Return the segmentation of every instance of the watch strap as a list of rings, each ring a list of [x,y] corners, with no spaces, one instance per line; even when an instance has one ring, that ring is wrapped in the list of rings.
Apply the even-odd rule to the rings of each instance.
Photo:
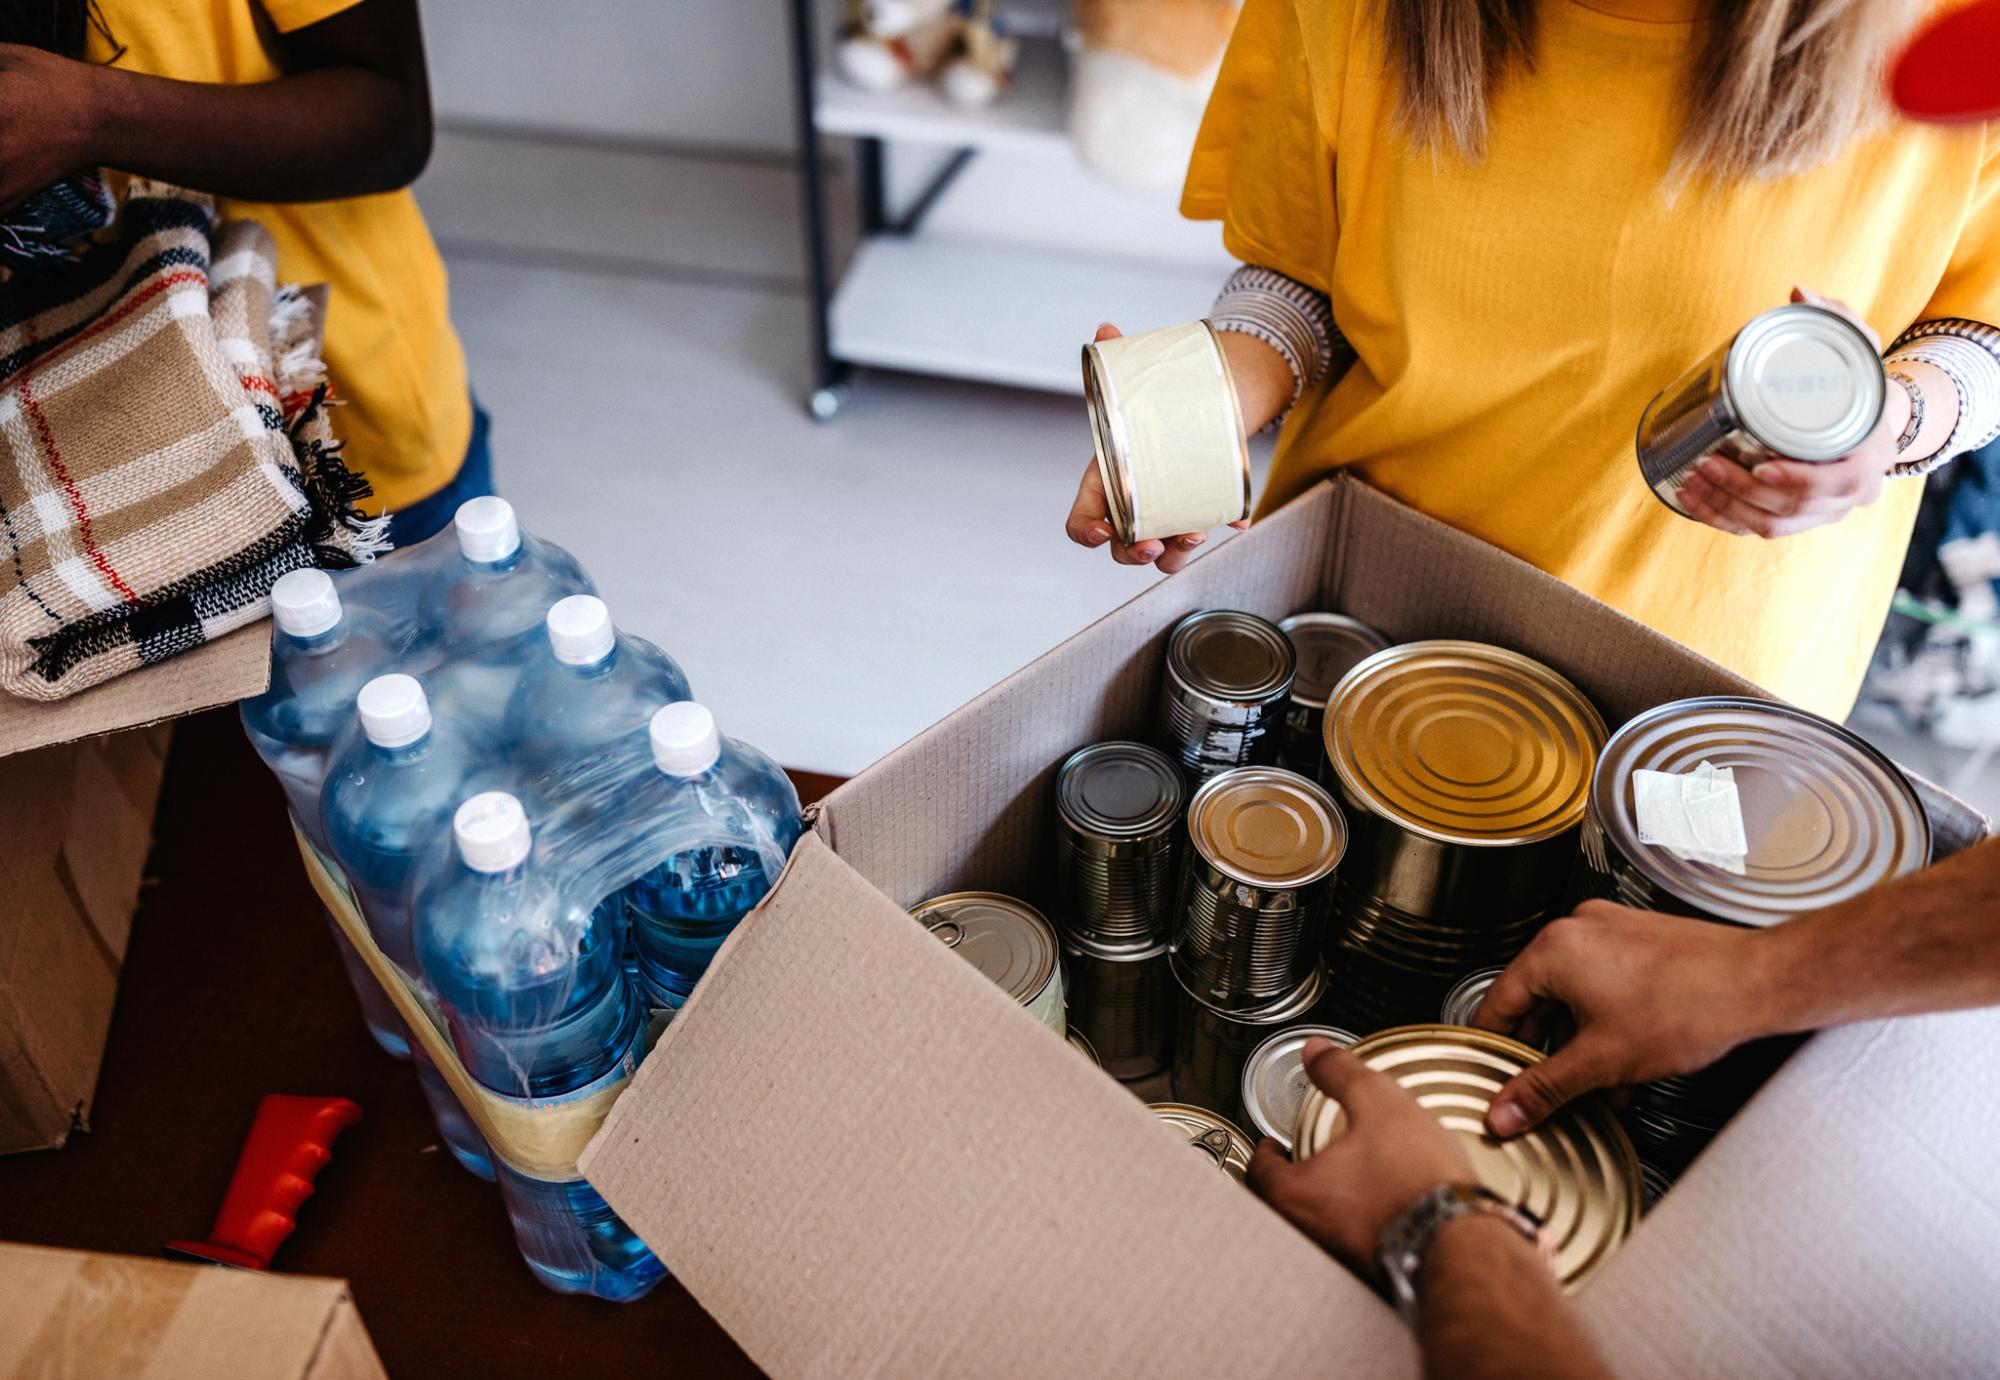
[[[1418,1306],[1417,1280],[1428,1251],[1443,1228],[1461,1216],[1488,1215],[1507,1223],[1533,1244],[1546,1261],[1552,1259],[1539,1218],[1527,1208],[1507,1201],[1478,1184],[1445,1182],[1437,1185],[1385,1228],[1378,1239],[1377,1257],[1394,1303],[1408,1324],[1415,1325]]]

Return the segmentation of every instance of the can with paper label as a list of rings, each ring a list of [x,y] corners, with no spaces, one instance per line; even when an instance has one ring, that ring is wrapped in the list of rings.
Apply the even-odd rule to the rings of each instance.
[[[1639,467],[1651,491],[1674,512],[1689,516],[1678,500],[1679,490],[1703,456],[1718,454],[1749,466],[1772,455],[1810,462],[1834,461],[1854,451],[1879,423],[1886,394],[1886,376],[1874,344],[1858,326],[1835,311],[1809,304],[1791,304],[1759,315],[1706,359],[1657,394],[1641,416],[1636,442]]]
[[[1170,632],[1157,715],[1159,743],[1178,764],[1192,789],[1223,770],[1275,762],[1284,715],[1296,677],[1297,655],[1290,640],[1278,626],[1255,614],[1234,610],[1209,610],[1186,615]]]

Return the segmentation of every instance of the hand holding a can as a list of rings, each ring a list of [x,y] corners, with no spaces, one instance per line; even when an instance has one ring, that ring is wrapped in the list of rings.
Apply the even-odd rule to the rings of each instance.
[[[1265,1138],[1258,1146],[1247,1175],[1249,1185],[1277,1211],[1365,1279],[1378,1279],[1377,1247],[1384,1230],[1439,1184],[1471,1182],[1476,1176],[1461,1140],[1387,1075],[1375,1071],[1328,1039],[1309,1040],[1304,1052],[1305,1069],[1313,1084],[1339,1103],[1347,1118],[1347,1131],[1302,1164],[1290,1161],[1274,1139]]]
[[[1726,533],[1771,539],[1792,535],[1840,521],[1856,508],[1868,506],[1880,498],[1888,474],[1904,454],[1925,455],[1921,437],[1914,439],[1908,451],[1899,453],[1898,442],[1913,412],[1913,402],[1905,388],[1891,384],[1881,395],[1880,417],[1858,446],[1837,458],[1798,459],[1774,452],[1751,452],[1741,459],[1715,452],[1700,460],[1677,490],[1676,501],[1689,516]],[[1790,301],[1834,313],[1861,331],[1879,355],[1881,338],[1845,303],[1794,287]],[[1942,393],[1955,404],[1955,396],[1947,383]],[[1947,412],[1943,397],[1935,411]],[[1917,372],[1934,372],[1919,364]],[[1937,428],[1925,426],[1926,436]]]

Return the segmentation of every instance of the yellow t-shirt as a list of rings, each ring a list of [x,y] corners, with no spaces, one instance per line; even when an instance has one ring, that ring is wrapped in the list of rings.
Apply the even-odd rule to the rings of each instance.
[[[366,473],[382,506],[402,508],[444,487],[463,461],[471,431],[471,409],[463,351],[449,319],[445,269],[412,194],[406,191],[337,201],[283,205],[224,202],[223,215],[255,219],[269,230],[277,244],[282,280],[330,286],[323,353],[335,396],[345,400],[333,418],[348,464]],[[205,83],[251,84],[282,76],[269,37],[317,23],[351,6],[357,0],[99,0],[110,42],[93,32],[89,59],[109,62],[116,44],[125,49],[114,65],[158,76]]]
[[[1337,324],[1359,354],[1353,369],[1301,400],[1281,431],[1265,511],[1342,465],[1413,506],[1508,550],[1784,697],[1837,718],[1850,708],[1887,608],[1921,494],[1917,481],[1891,481],[1882,500],[1833,526],[1775,541],[1733,537],[1670,513],[1645,486],[1633,456],[1636,421],[1658,391],[1799,284],[1850,303],[1888,341],[1918,319],[1952,315],[2000,323],[2000,126],[1944,131],[1898,123],[1855,141],[1829,164],[1804,176],[1668,195],[1665,178],[1681,123],[1680,86],[1695,22],[1659,16],[1660,0],[1545,0],[1533,72],[1510,78],[1496,95],[1484,162],[1413,151],[1392,129],[1395,78],[1385,73],[1372,0],[1247,0],[1203,124],[1184,190],[1183,214],[1221,221],[1230,251],[1329,293]]]

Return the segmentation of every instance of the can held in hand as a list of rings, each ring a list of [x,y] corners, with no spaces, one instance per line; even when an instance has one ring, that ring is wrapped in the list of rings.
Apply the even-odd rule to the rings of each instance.
[[[1126,1081],[1148,1077],[1166,1068],[1173,1051],[1174,989],[1165,941],[1138,947],[1106,946],[1071,935],[1064,940],[1064,957],[1069,987],[1068,1019],[1072,1030],[1085,1034],[1101,1066],[1115,1078]]]
[[[1490,1032],[1422,1024],[1385,1031],[1354,1045],[1353,1055],[1371,1068],[1395,1079],[1423,1107],[1459,1136],[1481,1186],[1536,1215],[1563,1290],[1574,1294],[1604,1265],[1635,1229],[1644,1199],[1641,1169],[1632,1145],[1607,1105],[1597,1095],[1576,1099],[1533,1129],[1502,1142],[1484,1133],[1484,1120],[1493,1097],[1504,1083],[1544,1057],[1536,1051]],[[1347,1128],[1342,1107],[1314,1086],[1306,1092],[1294,1134],[1293,1159],[1303,1162],[1323,1150]]]
[[[1161,1123],[1184,1137],[1192,1148],[1239,1182],[1244,1180],[1254,1149],[1247,1137],[1235,1124],[1206,1108],[1171,1102],[1162,1102],[1148,1105]]]
[[[1277,626],[1254,614],[1230,610],[1213,610],[1187,615],[1170,633],[1158,717],[1158,740],[1193,785],[1235,766],[1273,763],[1279,746],[1278,735],[1295,678],[1297,658],[1290,641]]]
[[[1300,1025],[1287,1028],[1264,1040],[1247,1058],[1242,1072],[1240,1098],[1247,1121],[1260,1133],[1275,1140],[1289,1153],[1305,1093],[1313,1086],[1304,1066],[1305,1043],[1314,1038],[1325,1038],[1343,1047],[1352,1047],[1358,1039],[1351,1033],[1332,1026]]]
[[[1294,992],[1266,1006],[1231,1011],[1210,1004],[1177,982],[1176,1035],[1171,1082],[1175,1098],[1212,1109],[1236,1121],[1242,1117],[1242,1071],[1251,1053],[1275,1030],[1307,1020],[1325,991],[1325,968],[1317,962]]]
[[[1326,612],[1298,612],[1278,623],[1293,645],[1297,661],[1295,680],[1283,717],[1277,763],[1316,780],[1324,780],[1325,757],[1322,726],[1325,706],[1332,690],[1354,665],[1391,645],[1387,637],[1368,625],[1342,614]]]
[[[1846,317],[1820,306],[1792,303],[1761,314],[1706,359],[1661,391],[1643,412],[1636,437],[1639,467],[1652,492],[1673,511],[1688,516],[1677,495],[1699,459],[1719,453],[1749,467],[1771,454],[1808,462],[1834,461],[1854,451],[1879,423],[1886,394],[1886,376],[1874,342]]]
[[[1084,391],[1110,520],[1119,541],[1126,543],[1198,532],[1249,517],[1251,481],[1244,422],[1219,337],[1209,322],[1201,320],[1165,329],[1087,344],[1082,353]]]
[[[1057,834],[1056,877],[1064,932],[1104,944],[1152,944],[1169,936],[1177,880],[1177,847],[1186,790],[1178,767],[1159,750],[1140,743],[1108,742],[1081,748],[1062,763],[1056,779]]]
[[[1441,640],[1402,644],[1360,662],[1335,689],[1326,710],[1325,733],[1330,769],[1354,837],[1333,889],[1327,958],[1332,977],[1327,1019],[1361,1033],[1434,1019],[1448,990],[1468,971],[1509,962],[1543,924],[1564,911],[1592,769],[1607,732],[1599,714],[1569,681],[1528,657],[1479,643]]]
[[[1889,759],[1850,731],[1792,705],[1752,698],[1716,696],[1668,702],[1633,718],[1609,739],[1598,763],[1582,837],[1579,891],[1641,908],[1760,927],[1838,903],[1927,864],[1933,847],[1929,821],[1908,779]],[[1633,776],[1640,769],[1684,775],[1704,762],[1732,772],[1748,847],[1739,872],[1641,841]]]
[[[1228,1010],[1264,1005],[1293,991],[1315,960],[1322,941],[1329,879],[1347,849],[1346,823],[1332,797],[1316,783],[1278,767],[1245,767],[1213,777],[1193,795],[1186,821],[1190,840],[1177,907],[1171,957],[1178,978],[1189,991]]]
[[[1061,1036],[1066,1036],[1064,992],[1058,937],[1052,924],[1035,908],[1015,898],[992,892],[958,892],[936,897],[913,908],[911,914],[935,936]]]

